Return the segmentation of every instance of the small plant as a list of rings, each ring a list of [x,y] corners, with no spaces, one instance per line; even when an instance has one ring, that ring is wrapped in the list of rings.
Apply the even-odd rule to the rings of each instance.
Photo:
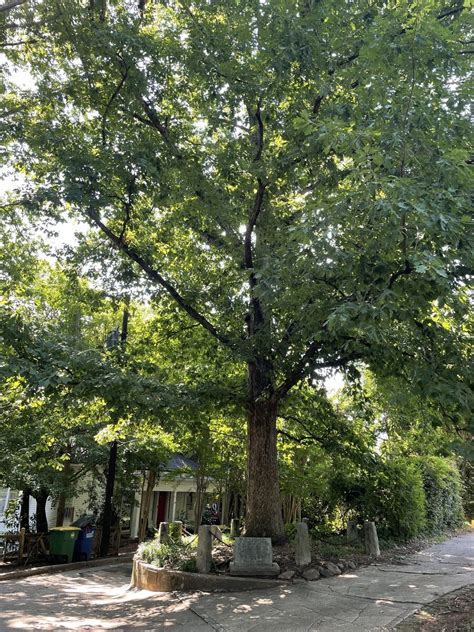
[[[183,561],[179,570],[187,572],[197,572],[197,562],[195,558],[190,558]]]
[[[142,543],[137,550],[137,559],[155,566],[177,570],[186,570],[190,572],[196,572],[196,558],[195,560],[196,551],[190,545],[190,543],[171,541],[167,543],[160,544],[157,538],[150,541]]]
[[[296,524],[292,523],[289,523],[285,524],[285,533],[286,537],[289,541],[293,540],[296,534],[297,527]]]
[[[176,542],[179,542],[182,536],[182,524],[178,522],[171,522],[168,526],[168,532],[170,539]]]

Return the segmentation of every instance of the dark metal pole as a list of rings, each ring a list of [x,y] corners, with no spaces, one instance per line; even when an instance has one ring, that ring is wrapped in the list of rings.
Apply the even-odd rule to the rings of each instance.
[[[110,534],[112,518],[112,512],[117,460],[118,444],[115,439],[110,445],[105,494],[103,514],[101,542],[100,549],[100,556],[105,558],[108,554],[110,539]],[[122,326],[120,338],[123,352],[128,334],[129,310],[130,297],[125,297],[125,305],[122,320]]]

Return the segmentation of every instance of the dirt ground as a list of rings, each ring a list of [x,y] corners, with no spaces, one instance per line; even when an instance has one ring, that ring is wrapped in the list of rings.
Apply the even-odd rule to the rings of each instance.
[[[474,584],[449,593],[425,606],[400,624],[396,626],[395,630],[399,632],[470,632],[474,630]]]

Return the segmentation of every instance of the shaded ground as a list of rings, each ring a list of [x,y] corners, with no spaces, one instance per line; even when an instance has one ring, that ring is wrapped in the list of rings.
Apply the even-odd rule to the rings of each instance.
[[[32,568],[38,568],[48,566],[52,563],[51,562],[48,555],[38,555],[29,560],[27,564],[23,562],[19,565],[17,564],[16,560],[0,561],[0,575],[17,572],[19,570],[26,570]],[[136,542],[128,545],[121,547],[119,551],[119,556],[135,552],[137,547]],[[112,559],[117,557],[116,553],[111,553],[107,556]]]
[[[394,628],[399,632],[469,632],[474,630],[474,584],[460,589],[446,595],[432,602],[409,617]]]
[[[279,585],[273,589],[227,594],[171,594],[132,590],[127,591],[131,568],[129,564],[87,569],[0,583],[0,631],[25,630],[173,630],[234,632],[309,632],[383,632],[391,629],[416,611],[445,594],[474,583],[474,531],[407,557],[402,564],[375,564],[325,580]]]

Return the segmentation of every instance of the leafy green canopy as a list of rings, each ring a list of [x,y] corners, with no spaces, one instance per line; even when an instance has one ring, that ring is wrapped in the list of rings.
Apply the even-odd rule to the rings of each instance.
[[[10,164],[27,176],[21,198],[35,217],[67,215],[84,219],[159,289],[241,359],[270,358],[283,395],[308,369],[343,366],[358,358],[378,368],[424,364],[435,368],[421,379],[426,386],[438,369],[457,365],[447,378],[462,381],[462,357],[454,351],[431,358],[425,347],[456,348],[464,330],[451,327],[466,315],[465,278],[472,268],[467,189],[467,25],[462,3],[354,2],[200,2],[134,3],[117,0],[109,3],[55,2],[27,2],[3,16],[7,61],[33,76],[31,88],[19,89],[6,78],[2,135],[8,147]],[[242,335],[250,300],[265,314],[264,323],[248,337]]]
[[[118,349],[107,350],[104,341],[107,333],[117,322],[117,304],[92,288],[84,279],[79,279],[68,266],[51,266],[27,244],[20,243],[10,254],[10,265],[0,265],[5,299],[0,306],[0,423],[2,430],[0,441],[0,484],[18,489],[27,489],[36,494],[44,492],[56,498],[65,493],[71,498],[85,472],[100,476],[107,463],[106,442],[116,439],[120,445],[120,472],[130,483],[133,471],[160,466],[174,447],[170,412],[193,398],[179,386],[163,387],[156,373],[152,376],[140,374],[136,363],[131,367],[124,367],[123,352]],[[25,258],[34,264],[24,275],[9,274],[20,267]],[[81,466],[72,473],[69,462]]]

